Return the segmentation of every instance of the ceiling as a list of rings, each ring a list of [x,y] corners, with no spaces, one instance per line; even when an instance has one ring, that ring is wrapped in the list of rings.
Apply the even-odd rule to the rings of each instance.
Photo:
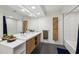
[[[5,5],[6,9],[8,8],[9,9],[18,14],[23,16],[24,17],[28,16],[29,17],[41,17],[54,14],[57,13],[61,13],[64,6],[62,5]],[[2,5],[2,7],[3,7],[3,6]]]
[[[73,10],[71,11],[74,12],[79,13],[79,5]]]
[[[46,5],[42,6],[42,7],[46,15],[51,15],[59,13],[62,13],[62,8],[63,10],[64,5]]]

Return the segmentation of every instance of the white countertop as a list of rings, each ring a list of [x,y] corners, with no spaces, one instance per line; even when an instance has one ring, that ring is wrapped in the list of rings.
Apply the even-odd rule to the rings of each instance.
[[[11,48],[14,48],[25,42],[25,41],[17,39],[15,40],[17,41],[11,42],[7,42],[7,40],[0,42],[0,44]]]
[[[13,35],[17,37],[16,38],[26,41],[36,36],[37,35],[38,35],[42,32],[29,32],[22,34],[21,33]]]
[[[41,33],[42,32],[29,32],[22,34],[18,33],[20,34],[15,34],[13,35],[17,38],[16,41],[8,43],[7,40],[3,41],[1,41],[3,39],[0,39],[0,43],[2,45],[12,48],[14,48],[23,43],[37,35]]]

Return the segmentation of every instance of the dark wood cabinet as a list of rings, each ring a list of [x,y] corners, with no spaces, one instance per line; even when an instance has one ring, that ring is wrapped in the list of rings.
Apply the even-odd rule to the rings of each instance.
[[[39,45],[40,41],[40,35],[37,35],[37,36],[33,38],[28,40],[26,43],[26,53],[29,54],[36,48],[34,47],[37,47]]]
[[[23,21],[23,32],[26,32],[27,30],[28,25],[28,21]]]

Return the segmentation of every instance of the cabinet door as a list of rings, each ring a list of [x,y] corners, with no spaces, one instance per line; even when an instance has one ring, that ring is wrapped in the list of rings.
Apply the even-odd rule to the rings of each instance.
[[[41,35],[40,33],[37,37],[37,45],[39,45],[41,36]]]
[[[58,41],[58,17],[53,17],[53,39],[54,41]]]
[[[36,47],[39,45],[40,41],[40,34],[36,36],[35,39],[35,43]]]
[[[34,50],[35,46],[35,38],[34,38],[30,39],[30,40],[26,42],[26,53],[30,53]]]

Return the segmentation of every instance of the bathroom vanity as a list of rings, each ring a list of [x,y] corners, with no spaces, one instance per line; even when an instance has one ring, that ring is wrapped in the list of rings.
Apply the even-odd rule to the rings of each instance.
[[[38,46],[40,42],[41,32],[29,32],[22,34],[23,33],[15,34],[13,35],[17,38],[16,41],[12,42],[9,42],[8,44],[7,40],[3,41],[0,41],[0,54],[27,54],[28,53],[29,54]]]

